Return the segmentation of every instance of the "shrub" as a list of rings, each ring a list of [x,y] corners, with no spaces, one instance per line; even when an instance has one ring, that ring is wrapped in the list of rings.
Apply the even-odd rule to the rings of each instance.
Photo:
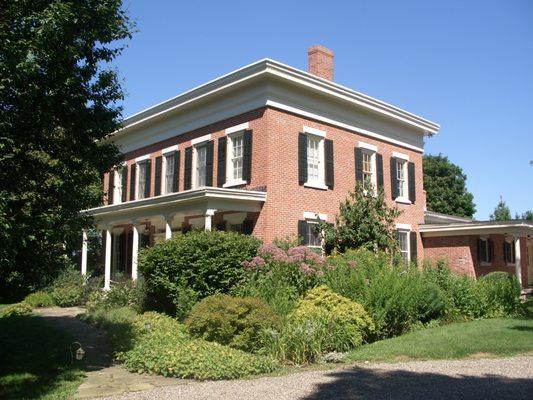
[[[265,329],[279,329],[280,322],[279,317],[264,303],[258,299],[249,297],[239,298],[222,294],[218,294],[206,298],[194,306],[189,317],[186,321],[186,325],[191,335],[210,341],[214,341],[232,347],[246,351],[253,351],[262,347],[261,340],[261,332]]]
[[[43,291],[39,291],[28,295],[23,301],[25,303],[29,305],[33,308],[42,307],[50,307],[55,305],[54,299],[52,297],[50,293]]]
[[[130,307],[140,312],[142,310],[144,303],[144,287],[142,281],[134,281],[129,280],[113,283],[108,291],[105,291],[101,289],[96,290],[90,293],[86,304],[88,310],[92,311],[100,308],[107,309],[125,307]]]
[[[145,278],[148,298],[154,302],[150,305],[158,310],[174,313],[178,312],[180,317],[186,315],[195,300],[220,292],[227,292],[243,278],[244,269],[241,264],[243,260],[251,260],[256,253],[261,241],[251,236],[234,233],[213,231],[192,231],[176,238],[158,243],[154,246],[141,251],[139,257],[139,268]]]
[[[128,307],[108,309],[101,308],[94,310],[86,315],[81,317],[87,322],[95,325],[105,331],[111,345],[117,356],[122,352],[127,351],[132,349],[135,338],[133,325],[137,317],[137,313],[132,309]]]
[[[494,272],[488,274],[480,279],[479,283],[484,293],[485,300],[487,304],[487,316],[509,316],[520,312],[521,306],[520,296],[521,294],[521,288],[519,283],[515,276],[511,276],[504,272]]]
[[[30,315],[32,312],[32,306],[24,302],[19,302],[21,303],[17,303],[9,305],[0,310],[0,318],[9,317],[14,317]]]
[[[75,306],[81,304],[83,296],[83,289],[84,279],[79,272],[72,269],[66,269],[61,272],[51,285],[50,292],[55,304],[61,307],[66,307]]]

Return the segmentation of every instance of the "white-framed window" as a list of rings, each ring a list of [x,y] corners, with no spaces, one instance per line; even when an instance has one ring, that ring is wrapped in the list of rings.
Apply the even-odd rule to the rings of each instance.
[[[504,261],[509,265],[514,265],[516,260],[515,255],[515,240],[511,238],[506,238],[504,241]]]
[[[146,182],[147,176],[147,162],[138,162],[137,165],[137,188],[136,199],[144,199],[145,197]]]
[[[372,189],[373,193],[377,193],[377,187],[376,164],[376,154],[374,151],[363,149],[362,154],[362,168],[363,188],[366,190]]]
[[[490,253],[490,246],[489,239],[485,237],[480,237],[478,241],[478,247],[479,245],[478,254],[480,263],[485,264],[490,264],[491,260]]]
[[[398,198],[403,199],[408,199],[408,195],[407,166],[407,161],[399,159],[396,159],[396,172],[397,176],[396,177]]]
[[[226,152],[227,156],[226,167],[226,182],[223,186],[227,187],[245,184],[246,183],[243,179],[244,151],[244,134],[245,130],[241,130],[235,131],[227,135],[227,145]]]
[[[406,262],[410,262],[410,242],[409,238],[410,232],[409,230],[402,229],[398,229],[397,232],[397,238],[399,247],[402,257]]]
[[[113,203],[116,204],[120,204],[122,201],[122,193],[124,189],[125,191],[126,182],[122,182],[123,172],[123,168],[126,168],[122,166],[114,170],[114,186]]]
[[[174,178],[176,166],[175,163],[175,151],[170,153],[166,153],[163,158],[164,162],[164,173],[163,190],[163,194],[169,194],[173,192],[174,184]]]
[[[325,187],[324,176],[324,137],[312,134],[307,134],[307,180],[306,185],[311,186]]]
[[[306,233],[305,244],[306,242],[308,247],[321,247],[322,245],[322,236],[319,231],[318,228],[318,221],[314,220],[314,221],[307,220],[306,231]]]
[[[206,185],[206,180],[207,158],[207,143],[203,143],[194,147],[194,187],[197,188],[202,187]]]

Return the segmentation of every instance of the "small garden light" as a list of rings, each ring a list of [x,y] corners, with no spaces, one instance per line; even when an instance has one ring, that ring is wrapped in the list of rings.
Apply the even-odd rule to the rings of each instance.
[[[74,359],[74,358],[79,361],[83,359],[85,352],[80,343],[78,342],[73,342],[70,347],[72,362]],[[73,347],[77,345],[78,346],[76,350],[74,352]]]

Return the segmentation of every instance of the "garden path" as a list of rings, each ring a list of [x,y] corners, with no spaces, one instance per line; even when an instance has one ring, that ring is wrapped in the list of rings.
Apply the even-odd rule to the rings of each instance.
[[[161,376],[130,373],[119,365],[113,363],[110,349],[103,332],[77,319],[76,316],[85,312],[84,308],[74,307],[68,308],[46,308],[34,310],[46,320],[53,325],[70,333],[76,341],[80,342],[85,351],[84,362],[87,378],[79,387],[76,396],[78,398],[87,398],[117,395],[134,391],[154,389],[163,386],[171,386],[182,384],[188,381],[174,378],[166,378]]]

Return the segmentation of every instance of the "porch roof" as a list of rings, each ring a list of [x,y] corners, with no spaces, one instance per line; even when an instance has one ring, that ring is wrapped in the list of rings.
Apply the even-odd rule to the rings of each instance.
[[[227,211],[257,212],[261,210],[262,205],[266,199],[267,193],[263,191],[210,187],[201,187],[203,188],[189,190],[116,204],[108,205],[81,211],[82,214],[93,216],[97,223],[103,224],[120,223],[131,223],[143,218],[160,215],[169,215],[177,213],[185,213],[191,215],[204,213],[208,210]]]
[[[523,220],[509,220],[507,221],[478,221],[458,222],[446,223],[424,224],[419,225],[419,230],[423,237],[429,237],[467,235],[498,234],[507,234],[533,237],[533,221]]]

